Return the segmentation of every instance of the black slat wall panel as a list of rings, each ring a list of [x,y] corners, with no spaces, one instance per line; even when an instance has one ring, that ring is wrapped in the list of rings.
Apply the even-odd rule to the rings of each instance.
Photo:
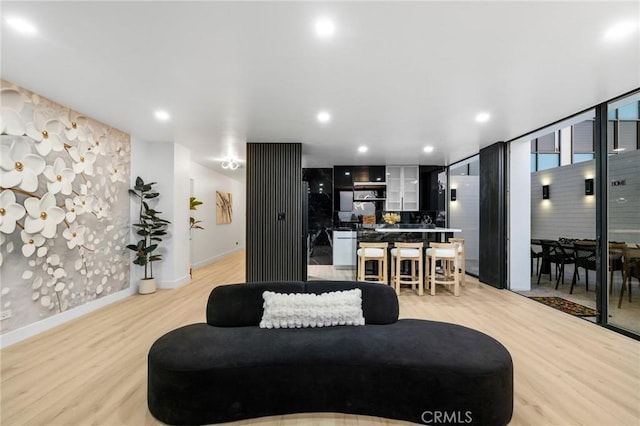
[[[248,282],[279,280],[306,280],[306,273],[302,256],[306,250],[303,236],[301,143],[247,143],[247,170],[246,183],[247,187],[246,224],[246,278]],[[284,213],[284,219],[279,220],[278,215]]]
[[[507,265],[506,246],[507,241],[506,224],[506,147],[504,142],[499,142],[480,150],[480,183],[479,218],[480,222],[479,243],[479,280],[483,282],[498,288],[506,288]]]

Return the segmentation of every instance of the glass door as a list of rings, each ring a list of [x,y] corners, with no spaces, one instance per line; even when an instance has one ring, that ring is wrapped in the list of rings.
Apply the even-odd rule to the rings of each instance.
[[[602,247],[602,268],[607,268],[607,323],[636,334],[640,333],[640,143],[640,91],[624,98],[611,102],[607,106],[607,134],[606,180],[600,188],[606,187],[607,198],[606,207],[607,240]],[[589,183],[585,183],[587,191]]]
[[[449,221],[449,227],[462,229],[462,233],[458,233],[454,236],[465,240],[466,272],[474,276],[479,276],[479,204],[480,182],[479,170],[480,156],[476,155],[466,160],[451,165],[449,169],[450,192],[448,201]]]

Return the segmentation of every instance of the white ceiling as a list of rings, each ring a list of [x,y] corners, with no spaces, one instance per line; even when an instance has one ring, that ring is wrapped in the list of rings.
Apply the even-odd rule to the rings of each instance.
[[[193,160],[219,170],[220,160],[231,154],[244,158],[246,142],[303,142],[303,166],[312,167],[353,164],[448,164],[477,153],[479,149],[500,140],[509,140],[640,86],[640,36],[638,31],[618,42],[604,39],[605,31],[622,20],[640,22],[640,2],[538,2],[232,2],[2,2],[2,77],[127,132],[137,140],[179,143],[191,149]],[[33,37],[17,34],[3,22],[13,15],[31,21],[39,30]],[[331,17],[337,26],[333,39],[317,39],[313,24],[318,17]],[[314,117],[322,108],[332,112],[332,122],[321,126]],[[156,122],[153,112],[161,107],[171,114],[170,122]],[[483,110],[493,117],[481,125],[473,118]],[[370,147],[364,155],[356,151],[359,144]],[[436,148],[430,155],[422,151],[426,144]]]

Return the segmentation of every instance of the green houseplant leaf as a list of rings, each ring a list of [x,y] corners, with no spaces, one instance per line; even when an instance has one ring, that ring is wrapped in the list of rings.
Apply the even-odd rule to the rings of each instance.
[[[203,222],[200,220],[196,220],[195,217],[191,216],[190,219],[190,230],[193,229],[205,229],[199,224]],[[193,211],[197,210],[197,207],[203,204],[203,202],[198,200],[194,196],[190,197],[190,210],[194,210]]]
[[[153,278],[153,262],[162,260],[162,256],[155,252],[162,241],[160,237],[167,234],[166,229],[171,222],[161,218],[157,215],[163,213],[150,207],[146,200],[158,198],[160,194],[152,189],[156,182],[149,183],[145,183],[141,177],[136,177],[134,189],[129,189],[129,194],[140,204],[138,223],[132,224],[132,228],[136,229],[136,234],[142,237],[137,244],[130,244],[126,246],[127,248],[135,253],[133,263],[144,267],[144,279]]]

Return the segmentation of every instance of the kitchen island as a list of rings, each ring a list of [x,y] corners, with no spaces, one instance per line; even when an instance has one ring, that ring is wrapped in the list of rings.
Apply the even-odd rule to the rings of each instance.
[[[360,242],[387,242],[392,248],[395,242],[424,242],[426,248],[430,242],[435,242],[446,241],[446,239],[461,231],[461,229],[453,228],[429,227],[423,224],[403,224],[389,225],[385,224],[375,225],[364,225],[360,224],[355,230],[350,230],[346,229],[333,231],[333,264],[336,269],[356,269],[356,257],[357,248]]]
[[[358,241],[369,242],[387,242],[391,243],[396,242],[444,242],[448,238],[463,230],[456,228],[431,227],[423,224],[396,224],[392,225],[386,224],[383,225],[373,225],[368,228],[362,228],[357,231]]]

